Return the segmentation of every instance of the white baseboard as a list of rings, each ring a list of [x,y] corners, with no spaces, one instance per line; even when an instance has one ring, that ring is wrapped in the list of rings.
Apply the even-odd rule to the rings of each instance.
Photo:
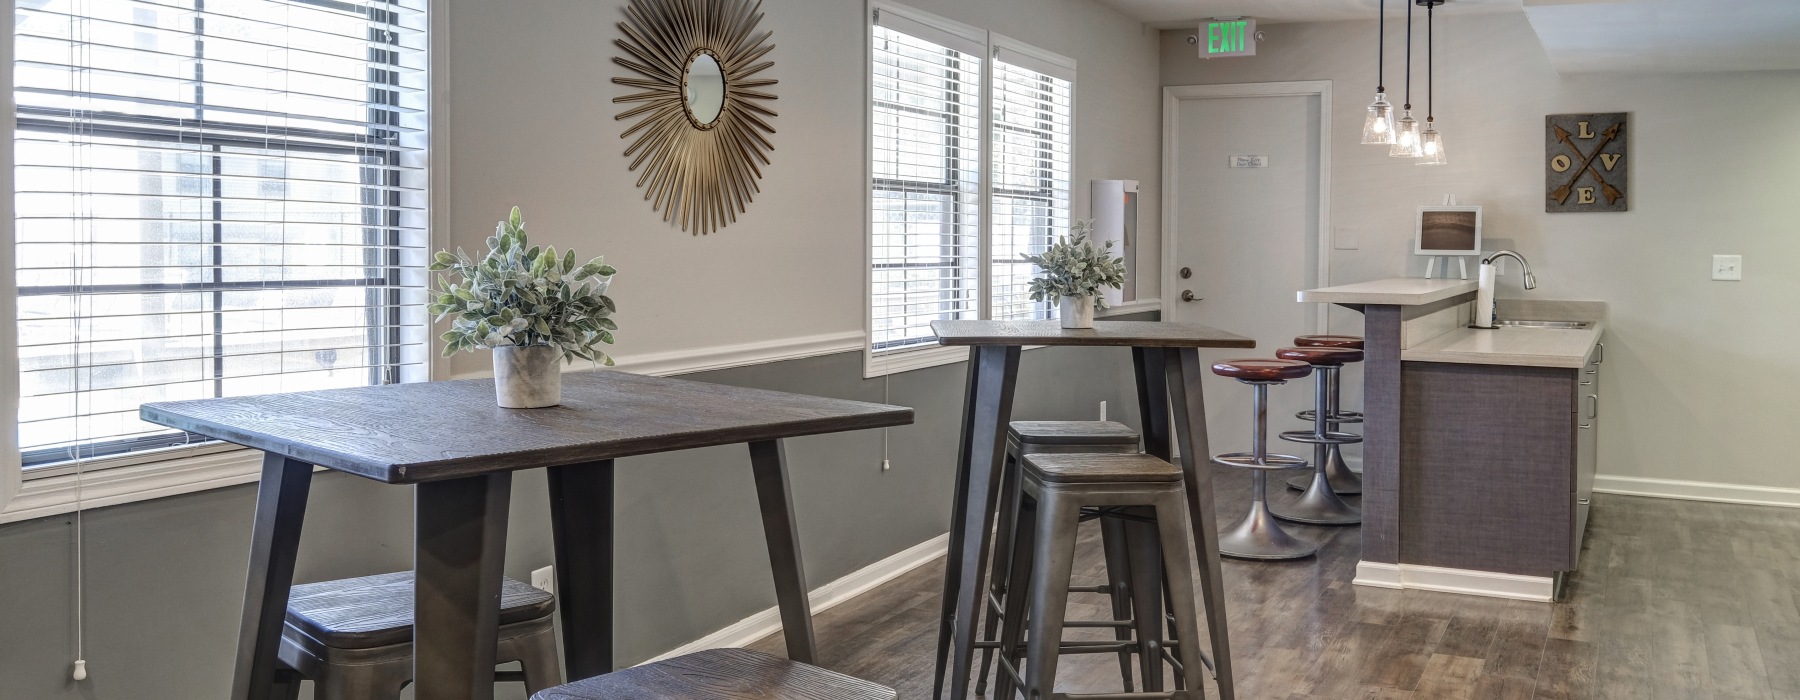
[[[1596,475],[1593,491],[1602,493],[1712,502],[1789,507],[1800,507],[1800,489],[1708,482],[1689,481],[1607,475]]]
[[[1352,584],[1382,588],[1423,590],[1542,602],[1549,602],[1553,598],[1554,584],[1553,578],[1415,565],[1360,561]]]
[[[811,591],[809,598],[815,615],[853,598],[939,557],[947,552],[949,532],[895,554]],[[780,630],[781,625],[778,607],[771,607],[724,628],[644,662],[648,663],[708,649],[745,646]]]

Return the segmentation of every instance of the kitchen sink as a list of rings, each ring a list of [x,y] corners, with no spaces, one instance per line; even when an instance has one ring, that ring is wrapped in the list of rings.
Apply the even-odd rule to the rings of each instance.
[[[1586,321],[1563,321],[1541,320],[1501,320],[1498,325],[1502,327],[1548,329],[1581,330],[1591,327],[1593,323]]]

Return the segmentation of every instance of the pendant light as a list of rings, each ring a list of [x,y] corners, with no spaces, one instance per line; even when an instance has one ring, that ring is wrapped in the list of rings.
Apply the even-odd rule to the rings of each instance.
[[[1384,65],[1385,45],[1385,0],[1380,0],[1380,10],[1378,24],[1378,84],[1375,99],[1368,108],[1361,143],[1365,144],[1392,145],[1394,136],[1394,121],[1393,108],[1386,98],[1384,85],[1385,81]]]
[[[1427,6],[1428,18],[1428,39],[1427,62],[1428,67],[1427,96],[1427,117],[1424,130],[1420,135],[1421,159],[1417,165],[1441,165],[1447,163],[1442,138],[1434,125],[1434,99],[1435,95],[1433,71],[1434,56],[1433,25],[1434,8],[1446,0],[1417,0]]]
[[[1419,139],[1419,124],[1411,115],[1410,89],[1412,33],[1412,3],[1408,1],[1407,6],[1406,92],[1406,99],[1401,117],[1396,124],[1394,138],[1388,155],[1399,158],[1418,158],[1421,154]]]

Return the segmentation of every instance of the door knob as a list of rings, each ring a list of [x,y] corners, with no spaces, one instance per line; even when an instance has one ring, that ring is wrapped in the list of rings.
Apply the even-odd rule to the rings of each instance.
[[[1180,296],[1181,300],[1185,302],[1193,302],[1202,300],[1202,298],[1195,296],[1191,290],[1183,290]]]

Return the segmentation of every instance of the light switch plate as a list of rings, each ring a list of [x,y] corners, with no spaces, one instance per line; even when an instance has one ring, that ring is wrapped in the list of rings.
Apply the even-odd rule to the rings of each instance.
[[[555,582],[554,565],[541,568],[533,571],[531,575],[531,586],[550,593],[554,595]]]
[[[1719,281],[1740,281],[1742,277],[1742,255],[1713,255],[1712,279]]]

